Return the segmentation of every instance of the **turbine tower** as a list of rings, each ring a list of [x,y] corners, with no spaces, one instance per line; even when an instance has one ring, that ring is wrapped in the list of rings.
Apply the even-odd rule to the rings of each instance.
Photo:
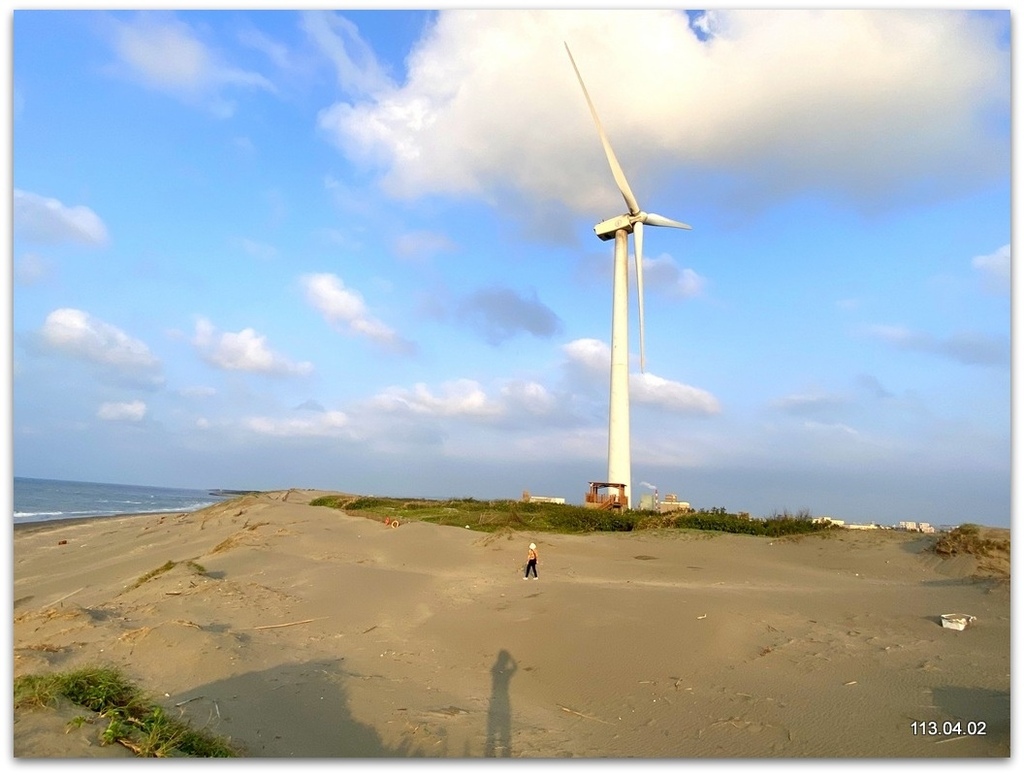
[[[614,240],[613,291],[608,448],[608,482],[625,484],[627,508],[631,505],[631,472],[629,406],[628,347],[628,235],[633,234],[638,298],[640,365],[642,373],[645,365],[642,249],[644,225],[691,229],[687,224],[641,210],[612,149],[567,43],[564,44],[592,115],[614,179],[627,205],[628,212],[601,222],[594,227],[595,234],[603,241]]]

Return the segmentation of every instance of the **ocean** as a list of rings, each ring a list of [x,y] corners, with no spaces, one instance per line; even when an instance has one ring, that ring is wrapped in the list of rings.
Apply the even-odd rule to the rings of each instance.
[[[13,524],[32,523],[64,519],[83,519],[92,517],[163,512],[189,512],[220,502],[224,499],[206,490],[187,489],[13,477]]]

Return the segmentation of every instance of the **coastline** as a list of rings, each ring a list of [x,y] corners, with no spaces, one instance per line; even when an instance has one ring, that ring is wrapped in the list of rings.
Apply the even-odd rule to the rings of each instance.
[[[928,536],[863,530],[785,540],[667,530],[578,535],[490,533],[411,522],[393,530],[372,519],[307,504],[321,491],[289,490],[243,497],[195,511],[27,523],[14,530],[14,675],[102,662],[115,665],[195,724],[237,741],[251,757],[375,758],[428,757],[629,758],[942,758],[1010,756],[1010,582],[975,578],[979,566],[969,557],[942,558],[926,552]],[[73,735],[41,733],[52,713],[16,711],[14,756],[29,758],[121,755],[98,743],[98,723]],[[985,721],[987,735],[932,737],[914,732],[912,722],[957,718]],[[955,611],[978,617],[963,633],[942,628],[940,616]],[[540,579],[522,580],[528,542],[538,543]],[[170,561],[174,567],[140,584],[140,579]]]
[[[32,531],[53,527],[57,528],[84,522],[116,520],[121,518],[130,519],[136,519],[148,517],[164,517],[170,515],[184,515],[190,512],[180,510],[174,510],[132,513],[120,513],[105,515],[91,515],[79,517],[68,517],[42,520],[15,522],[13,526],[15,532]]]

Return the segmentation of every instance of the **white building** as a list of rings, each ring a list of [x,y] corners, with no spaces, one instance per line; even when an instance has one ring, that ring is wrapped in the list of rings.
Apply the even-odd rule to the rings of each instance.
[[[529,491],[524,491],[522,497],[522,501],[527,502],[565,504],[565,497],[556,497],[532,495]]]
[[[929,533],[935,533],[936,531],[934,527],[929,523],[923,522],[901,521],[898,526],[898,529],[914,532]]]
[[[689,502],[679,501],[676,494],[670,493],[665,496],[664,500],[658,504],[658,509],[660,513],[667,513],[677,511],[692,511],[691,507]]]

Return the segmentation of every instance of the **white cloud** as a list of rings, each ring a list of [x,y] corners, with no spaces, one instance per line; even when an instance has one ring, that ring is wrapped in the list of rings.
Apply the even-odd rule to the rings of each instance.
[[[814,421],[806,421],[803,425],[804,428],[812,432],[828,434],[838,434],[846,436],[858,437],[860,434],[855,428],[843,423],[825,423]]]
[[[423,383],[418,383],[412,388],[389,387],[370,400],[370,406],[388,412],[398,412],[437,417],[449,417],[492,418],[503,414],[504,410],[501,404],[489,398],[480,384],[474,380],[458,379],[443,383],[437,396]]]
[[[273,40],[265,35],[254,27],[248,27],[239,33],[238,38],[240,43],[264,54],[281,70],[289,70],[293,68],[292,58],[286,46]]]
[[[270,349],[266,343],[266,337],[259,334],[252,328],[246,328],[236,333],[229,332],[219,333],[207,319],[201,317],[196,321],[195,334],[192,341],[207,362],[217,367],[229,370],[276,375],[309,375],[313,370],[313,365],[309,362],[295,363]]]
[[[1000,248],[992,254],[977,256],[972,259],[972,266],[984,276],[987,287],[992,290],[1009,292],[1011,280],[1011,246],[1007,244]]]
[[[299,279],[306,294],[307,301],[324,316],[327,321],[337,327],[356,335],[363,336],[388,349],[407,352],[412,349],[412,344],[400,337],[394,330],[370,315],[362,297],[357,291],[346,288],[342,280],[335,275],[328,273],[306,274]]]
[[[419,230],[398,235],[393,241],[393,248],[396,254],[401,258],[416,260],[427,260],[439,253],[453,251],[458,247],[447,235],[433,231]]]
[[[571,341],[563,346],[562,350],[570,364],[581,367],[588,372],[608,373],[611,362],[610,347],[602,341],[589,338],[584,338]]]
[[[177,390],[180,396],[192,398],[204,398],[216,395],[217,391],[215,388],[206,386],[195,386],[191,387],[187,387]]]
[[[502,387],[500,392],[502,400],[507,406],[520,410],[530,415],[545,416],[551,413],[556,407],[558,400],[546,387],[534,381],[526,380],[511,380]]]
[[[48,281],[53,276],[53,264],[44,257],[35,253],[25,253],[15,265],[14,270],[14,278],[20,285],[34,285]]]
[[[901,350],[925,353],[948,358],[967,365],[1001,365],[1009,362],[1010,354],[1009,342],[1003,337],[974,331],[965,331],[957,332],[945,338],[941,338],[926,332],[912,330],[903,326],[883,325],[873,325],[865,329],[868,335],[887,343]]]
[[[708,391],[661,377],[648,372],[629,374],[629,388],[631,404],[646,405],[669,411],[706,414],[717,414],[721,408],[717,399]],[[564,345],[562,349],[570,368],[580,369],[590,377],[608,377],[611,359],[609,346],[600,340],[592,339],[578,339]]]
[[[106,402],[101,404],[97,412],[97,418],[108,421],[118,421],[139,422],[146,416],[147,406],[143,401],[137,400],[130,402]]]
[[[339,86],[346,91],[357,95],[386,92],[393,88],[393,83],[377,61],[372,50],[359,35],[357,26],[346,17],[327,11],[307,11],[301,15],[300,26],[314,43],[335,67]]]
[[[17,237],[43,243],[54,243],[69,242],[100,247],[108,243],[108,235],[104,222],[89,208],[81,205],[69,207],[58,200],[17,189],[14,189],[13,214],[15,233]]]
[[[773,407],[785,413],[795,415],[812,415],[831,412],[848,404],[849,400],[844,396],[820,391],[806,392],[787,395],[772,402]]]
[[[692,298],[702,295],[707,283],[706,279],[690,268],[680,268],[672,257],[664,253],[656,258],[643,258],[645,292],[656,291],[676,298]],[[635,272],[635,256],[631,256],[630,261],[631,278]]]
[[[346,218],[356,223],[368,218],[377,212],[377,206],[374,198],[368,196],[367,187],[354,183],[346,182],[328,173],[324,178],[324,188],[328,193],[334,205],[345,214]],[[338,232],[334,239],[335,243],[340,245],[351,244],[359,244],[353,235],[359,229],[350,226],[344,230],[324,229],[330,232]]]
[[[249,430],[264,435],[283,437],[337,437],[350,435],[350,419],[343,411],[325,411],[297,418],[282,419],[262,417],[251,417],[243,421],[243,426]]]
[[[644,206],[644,190],[669,167],[687,165],[696,186],[703,170],[714,170],[717,190],[705,190],[702,196],[786,197],[803,190],[823,191],[876,206],[879,198],[956,183],[1006,174],[1009,130],[989,117],[1009,110],[1010,57],[993,23],[980,14],[924,10],[713,10],[701,22],[711,37],[698,36],[684,12],[672,10],[547,11],[518,9],[506,11],[444,10],[407,59],[407,81],[395,86],[368,64],[357,67],[350,62],[362,48],[359,40],[334,39],[345,51],[334,55],[358,96],[322,111],[319,124],[352,161],[381,165],[386,189],[395,196],[487,194],[515,189],[525,202],[559,201],[589,213],[623,205],[611,181],[588,110],[562,44],[568,40],[609,136]]]
[[[163,383],[160,362],[143,342],[131,337],[117,327],[96,318],[81,310],[70,308],[61,308],[51,312],[46,318],[39,334],[39,340],[46,349],[89,362],[95,365],[110,369],[114,375],[151,384]]]
[[[463,454],[473,457],[478,451],[500,439],[501,455],[511,454],[511,446],[532,434],[578,428],[583,422],[570,394],[554,392],[538,382],[526,379],[507,379],[489,389],[475,380],[462,378],[447,381],[435,386],[417,383],[410,387],[390,386],[367,400],[352,414],[367,439],[407,440],[415,444],[425,443],[431,446],[450,441],[452,450],[461,449]]]
[[[629,385],[631,402],[652,406],[669,411],[706,414],[718,414],[721,409],[719,402],[712,394],[704,390],[657,376],[648,372],[630,374]]]
[[[196,30],[168,13],[143,12],[130,21],[113,20],[113,45],[123,70],[147,86],[176,95],[188,102],[203,103],[220,117],[228,117],[234,113],[234,104],[220,94],[227,87],[255,88],[271,92],[276,91],[274,85],[262,75],[233,67],[223,61],[219,55],[201,40]]]
[[[271,245],[247,238],[232,238],[231,244],[241,249],[251,257],[267,261],[275,259],[279,254],[277,248]]]

